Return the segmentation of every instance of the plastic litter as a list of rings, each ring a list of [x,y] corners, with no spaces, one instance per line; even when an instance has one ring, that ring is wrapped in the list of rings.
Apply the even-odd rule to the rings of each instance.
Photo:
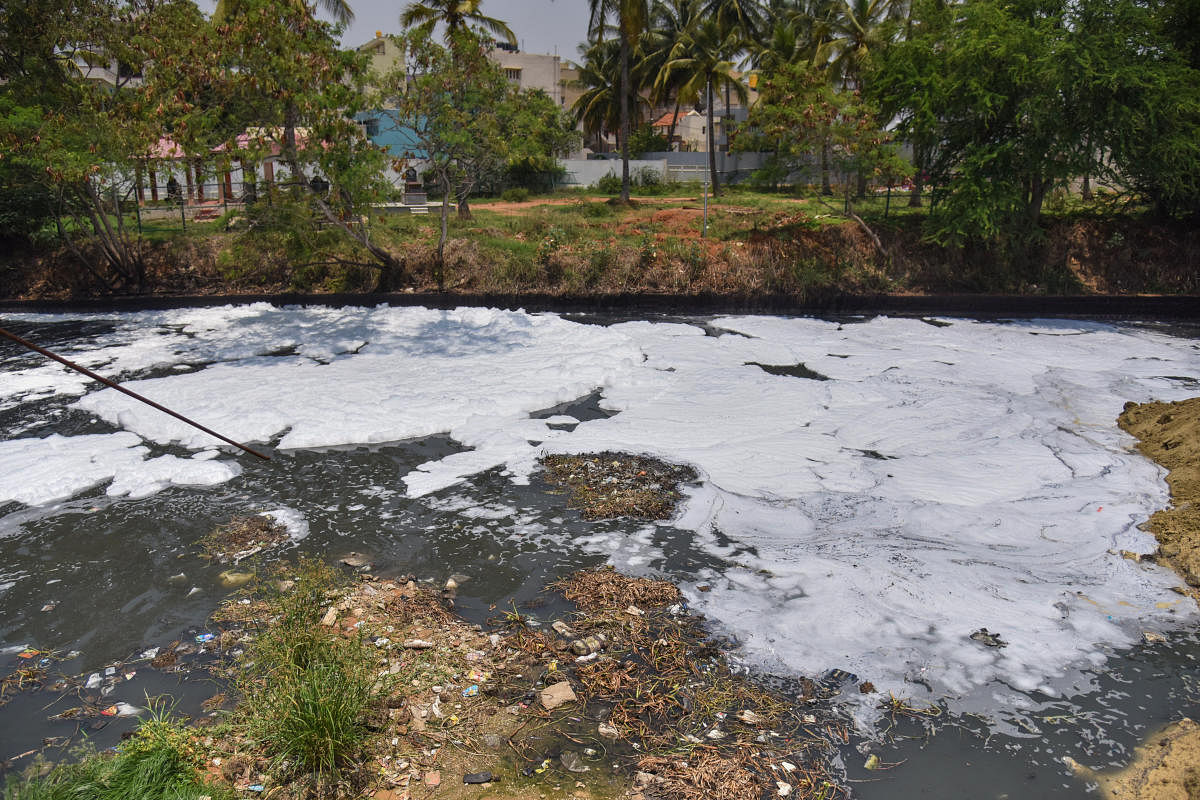
[[[264,785],[260,784],[254,784],[247,787],[249,791],[258,793],[259,792],[263,792],[265,789]]]
[[[590,770],[590,766],[584,764],[580,753],[573,751],[565,751],[560,755],[560,760],[564,768],[573,773],[582,773]]]
[[[818,683],[828,689],[835,689],[848,682],[857,682],[858,676],[852,673],[839,669],[831,669],[824,674]]]
[[[483,772],[465,774],[463,777],[463,784],[483,784],[492,782],[497,778],[490,772],[485,771]]]
[[[195,637],[196,643],[201,644],[207,643],[213,641],[215,637],[215,635],[211,633],[203,633],[205,634],[200,634]]]
[[[471,685],[462,691],[462,696],[465,698],[476,697],[479,693],[479,685]]]

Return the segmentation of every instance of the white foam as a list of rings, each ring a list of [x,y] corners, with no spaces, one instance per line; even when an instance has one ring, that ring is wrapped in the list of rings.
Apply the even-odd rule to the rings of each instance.
[[[736,333],[710,337],[694,325],[639,322],[592,328],[555,318],[481,309],[280,309],[258,306],[110,317],[116,332],[95,338],[92,359],[115,375],[187,363],[203,369],[132,383],[132,387],[241,441],[278,440],[283,449],[368,444],[446,433],[468,449],[421,465],[402,479],[403,489],[434,507],[491,525],[508,506],[475,509],[475,500],[444,491],[481,471],[500,467],[516,482],[527,481],[541,453],[631,450],[694,466],[702,477],[675,518],[714,565],[698,575],[712,591],[688,590],[694,604],[738,634],[755,664],[806,674],[839,665],[897,693],[973,698],[997,679],[1017,688],[1053,692],[1080,666],[1101,662],[1105,648],[1133,643],[1143,626],[1170,627],[1195,618],[1195,604],[1168,591],[1178,580],[1164,568],[1123,560],[1116,551],[1150,552],[1155,543],[1136,526],[1168,500],[1160,469],[1138,455],[1114,423],[1125,401],[1182,399],[1189,385],[1168,376],[1200,375],[1200,352],[1192,342],[1141,329],[1075,322],[980,323],[956,320],[941,328],[916,320],[878,318],[853,324],[766,316],[717,319],[712,326]],[[137,437],[199,449],[212,445],[205,436],[108,390],[85,395],[75,406],[131,432],[84,439],[95,458],[71,458],[39,475],[43,451],[55,459],[51,444],[3,443],[20,470],[0,474],[0,497],[50,503],[106,481],[130,493],[172,479],[178,461],[201,465],[223,462],[179,459],[145,467]],[[609,532],[567,544],[533,520],[515,520],[510,534],[550,546],[580,546],[638,570],[660,555],[651,525],[620,537]],[[599,387],[602,407],[621,413],[561,430],[568,418],[530,419],[529,413],[587,396]],[[44,377],[26,380],[10,397],[77,393],[78,384]],[[771,374],[755,365],[803,365],[830,380],[811,380]],[[992,650],[968,638],[980,626],[1002,634],[1009,647]],[[127,462],[141,480],[117,478]]]
[[[309,535],[310,527],[305,515],[299,510],[287,507],[262,512],[261,515],[271,518],[284,527],[292,541],[300,541]]]
[[[127,432],[66,437],[55,434],[47,437],[0,441],[0,503],[12,501],[34,506],[68,499],[88,489],[110,482],[106,492],[110,496],[144,497],[170,485],[213,485],[225,482],[240,474],[241,468],[235,463],[223,461],[199,461],[168,455],[147,459],[148,450],[137,435]]]

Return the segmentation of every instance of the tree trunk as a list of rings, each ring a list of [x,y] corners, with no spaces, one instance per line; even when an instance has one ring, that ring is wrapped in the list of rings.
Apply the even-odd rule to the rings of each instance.
[[[444,175],[442,179],[443,189],[443,195],[440,213],[440,232],[437,253],[436,272],[435,276],[439,291],[443,290],[444,286],[445,261],[444,254],[445,245],[447,240],[448,220],[450,197],[450,186],[449,181]]]
[[[676,97],[677,97],[671,122],[668,129],[667,142],[667,148],[669,152],[672,148],[672,145],[675,134],[680,108],[680,103],[678,93],[676,93]]]
[[[821,195],[830,196],[833,194],[831,185],[830,174],[830,145],[827,138],[822,144],[820,165],[821,169]]]
[[[283,138],[281,154],[285,162],[293,173],[291,177],[293,182],[303,186],[305,182],[303,172],[299,170],[296,136],[296,128],[298,120],[298,111],[293,103],[289,102],[284,111],[284,119]]]
[[[621,123],[620,142],[622,158],[622,179],[621,202],[628,204],[630,200],[630,167],[629,142],[631,130],[629,102],[630,80],[630,45],[623,31],[620,34],[620,45],[621,79],[620,83],[621,99],[620,110]]]
[[[1091,169],[1090,166],[1083,176],[1081,196],[1084,201],[1089,202],[1093,200],[1093,194],[1091,184]],[[1089,161],[1090,161],[1093,155],[1093,149],[1091,143],[1091,136],[1089,135],[1085,141],[1085,145]]]
[[[716,160],[714,126],[712,81],[711,76],[706,84],[707,108],[707,139],[709,155],[709,163],[713,197],[719,196],[719,183]]]
[[[469,205],[469,195],[465,192],[457,198],[457,216],[460,221],[468,221],[472,220],[472,214]]]
[[[924,175],[927,158],[924,147],[914,147],[914,161],[915,173],[913,179],[913,183],[909,199],[908,206],[912,208],[917,208],[922,207],[923,203]]]
[[[1038,176],[1034,176],[1029,182],[1030,192],[1028,202],[1028,215],[1030,223],[1034,228],[1038,225],[1048,183]]]

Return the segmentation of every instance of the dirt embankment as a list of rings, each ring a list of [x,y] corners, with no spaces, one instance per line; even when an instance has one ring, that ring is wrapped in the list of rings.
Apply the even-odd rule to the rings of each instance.
[[[1139,451],[1167,469],[1172,505],[1155,513],[1145,526],[1158,540],[1160,546],[1158,558],[1176,570],[1192,588],[1200,587],[1200,423],[1200,401],[1200,397],[1173,403],[1127,404],[1118,421],[1123,430],[1138,438]],[[1106,773],[1095,772],[1072,762],[1071,766],[1087,779],[1095,781],[1104,796],[1112,800],[1200,800],[1200,725],[1188,718],[1165,726],[1137,749],[1133,762],[1122,770]]]
[[[1156,512],[1147,523],[1147,528],[1160,541],[1159,558],[1173,568],[1193,587],[1200,587],[1200,397],[1174,403],[1127,404],[1118,421],[1122,429],[1138,438],[1140,452],[1168,469],[1167,481],[1171,496],[1171,506]]]
[[[1044,241],[1030,252],[1015,254],[995,246],[956,247],[933,244],[922,237],[919,217],[904,217],[872,222],[883,250],[854,222],[835,224],[797,202],[772,210],[717,204],[709,209],[710,231],[700,239],[702,210],[696,205],[671,205],[668,197],[618,211],[602,203],[551,199],[532,204],[481,205],[477,222],[456,223],[446,249],[444,284],[449,293],[602,297],[628,294],[810,297],[829,293],[919,295],[955,294],[1077,295],[1195,294],[1200,291],[1200,231],[1127,216],[1047,221]],[[347,250],[306,256],[302,264],[286,249],[259,242],[253,256],[234,251],[236,234],[213,226],[146,244],[147,277],[136,293],[151,296],[197,296],[280,293],[370,293],[380,286],[380,274],[365,255]],[[0,256],[0,299],[63,300],[110,296],[112,292],[65,250],[4,248]],[[389,280],[388,290],[424,294],[438,291],[435,217],[402,228],[389,228],[397,222],[380,221],[374,235],[403,265]]]

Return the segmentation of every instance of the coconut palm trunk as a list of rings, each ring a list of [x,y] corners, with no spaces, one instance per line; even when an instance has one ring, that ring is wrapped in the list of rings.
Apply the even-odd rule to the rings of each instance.
[[[710,176],[712,187],[712,193],[714,197],[719,196],[719,184],[716,160],[713,105],[713,82],[710,76],[706,86],[707,137],[708,143]]]
[[[627,38],[623,33],[620,37],[621,82],[621,116],[620,145],[622,157],[622,178],[621,201],[626,204],[630,203],[630,158],[629,143],[631,132],[629,101],[630,87],[630,67],[631,49]]]

